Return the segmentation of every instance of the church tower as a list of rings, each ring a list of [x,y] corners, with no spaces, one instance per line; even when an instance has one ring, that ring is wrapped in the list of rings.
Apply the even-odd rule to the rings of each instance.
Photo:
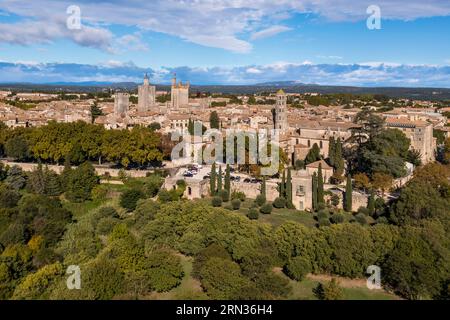
[[[287,97],[284,91],[280,89],[277,93],[276,97],[275,118],[275,129],[277,129],[281,131],[281,132],[285,132],[288,130],[287,111]]]

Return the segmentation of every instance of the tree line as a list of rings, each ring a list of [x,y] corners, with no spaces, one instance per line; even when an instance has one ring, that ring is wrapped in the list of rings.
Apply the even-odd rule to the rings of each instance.
[[[78,165],[86,161],[106,161],[116,163],[126,167],[133,165],[146,165],[161,162],[164,156],[161,136],[152,129],[139,126],[128,130],[107,130],[101,126],[81,122],[71,123],[59,123],[51,121],[46,126],[38,127],[9,129],[4,126],[0,127],[0,154],[21,161],[40,161],[46,163],[61,164],[68,160],[72,164]]]

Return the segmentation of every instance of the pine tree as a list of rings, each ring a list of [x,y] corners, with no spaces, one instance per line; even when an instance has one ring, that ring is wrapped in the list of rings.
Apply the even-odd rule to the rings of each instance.
[[[322,165],[320,164],[319,163],[318,175],[317,194],[317,200],[318,204],[323,204],[325,203],[324,198],[324,185],[322,169]]]
[[[212,165],[210,177],[210,194],[211,196],[215,196],[216,192],[216,166],[214,162]]]
[[[224,185],[224,188],[227,192],[228,197],[227,195],[228,201],[231,193],[230,168],[229,164],[227,164],[226,169]]]
[[[263,179],[261,187],[261,196],[265,197],[263,198],[266,199],[266,179],[264,176]]]
[[[287,208],[291,208],[293,207],[292,200],[292,181],[291,170],[289,167],[287,175],[286,189]]]
[[[47,166],[44,173],[46,178],[46,189],[45,191],[46,195],[51,196],[59,196],[62,192],[60,177],[54,172],[50,170],[49,170]]]
[[[336,146],[336,142],[334,136],[331,136],[329,140],[329,144],[328,153],[329,162],[330,166],[335,167],[335,158]]]
[[[285,171],[283,171],[282,180],[280,186],[280,190],[279,197],[285,197],[285,192],[286,180]]]
[[[346,185],[344,201],[344,209],[348,212],[352,212],[352,182],[351,177],[349,174],[347,177],[347,181]]]
[[[222,190],[222,168],[223,167],[219,166],[219,171],[217,179],[217,193],[220,194]]]
[[[316,211],[318,207],[318,180],[316,172],[313,173],[312,182],[312,206],[314,211]]]
[[[37,194],[41,194],[42,195],[46,193],[46,179],[43,168],[42,163],[41,165],[40,161],[36,169],[29,175],[29,179],[28,183],[32,191]]]
[[[371,193],[369,197],[368,202],[367,208],[369,212],[369,216],[370,214],[372,217],[375,212],[375,196],[373,191],[371,191]]]

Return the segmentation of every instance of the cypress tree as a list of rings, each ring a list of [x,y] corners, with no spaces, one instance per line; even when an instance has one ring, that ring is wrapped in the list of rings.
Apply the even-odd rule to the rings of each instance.
[[[351,177],[349,174],[347,177],[347,181],[346,185],[344,201],[344,209],[348,212],[352,212],[352,182]]]
[[[266,199],[266,179],[264,176],[263,179],[261,187],[261,196],[265,197],[263,198]]]
[[[318,180],[317,175],[314,171],[312,179],[312,206],[314,211],[316,211],[318,207]]]
[[[219,167],[219,171],[217,179],[217,193],[220,193],[222,190],[222,169],[220,165]]]
[[[230,173],[230,168],[229,164],[227,164],[226,169],[225,177],[224,188],[227,192],[228,197],[227,195],[228,200],[229,200],[231,188]]]
[[[283,171],[282,180],[280,186],[280,191],[279,196],[281,197],[285,197],[285,193],[286,179],[285,171]]]
[[[331,136],[329,140],[329,144],[328,153],[329,162],[330,166],[335,167],[335,160],[336,142],[334,136]]]
[[[368,202],[367,208],[369,212],[369,216],[370,214],[372,217],[375,212],[375,196],[373,191],[371,191],[371,193],[369,197]]]
[[[68,182],[70,179],[71,175],[73,171],[71,165],[70,155],[68,153],[65,158],[64,168],[62,172],[60,177],[61,181],[61,185],[63,190],[66,191]]]
[[[210,177],[210,195],[213,196],[215,195],[216,191],[216,167],[214,162],[212,165]]]
[[[324,185],[322,169],[322,165],[320,164],[319,163],[318,175],[317,194],[317,202],[320,203],[324,204],[325,203],[324,198]]]
[[[293,206],[292,201],[292,181],[291,170],[289,167],[287,175],[286,189],[287,207],[290,208]]]
[[[342,175],[344,168],[344,163],[342,151],[342,143],[340,138],[338,138],[336,144],[334,160],[334,166],[337,172],[340,172]]]

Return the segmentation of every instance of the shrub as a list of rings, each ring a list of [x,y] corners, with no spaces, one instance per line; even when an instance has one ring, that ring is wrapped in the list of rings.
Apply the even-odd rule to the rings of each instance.
[[[143,199],[144,195],[142,191],[135,189],[131,189],[126,191],[120,196],[120,205],[128,211],[134,211],[136,207],[138,200]]]
[[[230,211],[233,211],[234,210],[232,206],[233,205],[227,205],[223,208]]]
[[[367,220],[365,215],[361,213],[359,213],[354,217],[356,222],[360,223],[361,225],[365,225],[367,224]]]
[[[313,291],[317,298],[321,300],[338,300],[342,299],[343,295],[343,291],[342,290],[339,286],[336,280],[333,278],[328,284],[324,284],[320,283],[318,285]]]
[[[331,217],[331,221],[335,224],[343,223],[345,219],[344,215],[340,213],[334,213]]]
[[[6,188],[5,186],[1,186],[0,189],[0,207],[3,208],[14,208],[17,204],[20,199],[20,194],[18,191],[11,189]]]
[[[167,203],[173,201],[172,196],[172,195],[168,190],[164,189],[163,189],[159,191],[158,196],[158,200],[163,203]]]
[[[318,221],[319,227],[330,226],[331,224],[328,218],[322,218],[324,219],[319,219]]]
[[[259,218],[259,214],[257,210],[252,208],[253,209],[249,209],[249,211],[247,215],[247,217],[251,220],[257,220]]]
[[[293,203],[289,201],[287,201],[286,208],[291,209],[296,209]]]
[[[367,216],[370,215],[370,211],[369,209],[364,207],[360,207],[357,212],[359,213],[357,214],[362,214]]]
[[[232,192],[231,196],[231,200],[238,199],[242,202],[244,202],[246,199],[245,193],[241,192],[233,191],[235,192]]]
[[[220,192],[220,196],[223,202],[228,202],[229,200],[229,194],[227,190],[223,190]]]
[[[107,206],[103,207],[98,210],[98,217],[99,219],[109,217],[115,218],[119,218],[119,215],[115,208],[114,208],[110,206]]]
[[[324,210],[322,210],[318,212],[316,218],[317,216],[317,220],[328,219],[329,219],[329,215],[328,211]]]
[[[255,209],[259,208],[258,204],[256,202],[252,202],[250,205],[250,208],[254,208]]]
[[[263,214],[271,214],[272,210],[272,205],[269,203],[264,204],[260,209],[260,212]]]
[[[241,201],[237,199],[236,199],[234,200],[233,200],[231,204],[232,204],[233,210],[235,210],[235,211],[240,209],[241,203]]]
[[[108,192],[108,188],[104,185],[98,185],[94,187],[91,192],[91,197],[93,200],[100,201],[105,200],[107,196]]]
[[[211,201],[213,207],[221,207],[222,205],[222,198],[218,197],[213,197]]]
[[[285,273],[292,279],[298,281],[299,281],[303,280],[306,275],[312,271],[312,269],[311,264],[309,260],[301,256],[297,256],[297,257],[292,258],[286,265],[284,269]]]
[[[98,234],[103,235],[108,235],[114,228],[120,220],[117,219],[112,217],[106,217],[104,218],[103,218],[98,221],[96,230]]]
[[[155,197],[158,193],[160,189],[163,184],[163,180],[159,175],[153,174],[148,177],[145,183],[145,188],[147,196],[151,198]]]
[[[286,199],[283,197],[279,197],[275,199],[273,203],[273,207],[278,208],[278,209],[285,208],[287,203]]]
[[[256,205],[260,207],[266,203],[266,198],[262,195],[258,195],[255,200],[255,203],[258,204]]]
[[[377,224],[388,224],[388,219],[386,217],[382,216],[380,216],[376,221]]]

